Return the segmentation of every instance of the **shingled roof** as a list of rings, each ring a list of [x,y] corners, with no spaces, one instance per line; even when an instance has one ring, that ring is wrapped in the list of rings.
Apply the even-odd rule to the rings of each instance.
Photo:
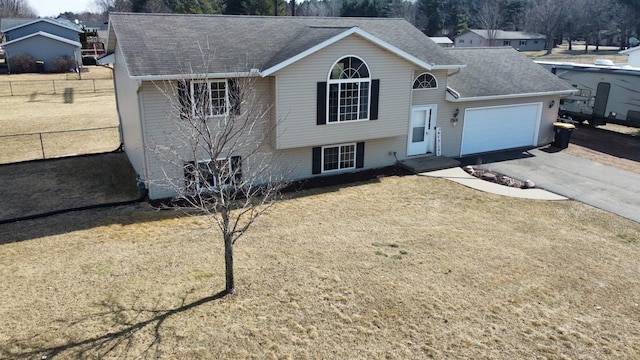
[[[458,73],[448,77],[448,88],[453,89],[457,99],[462,100],[470,100],[474,98],[483,99],[494,97],[518,97],[530,95],[557,94],[564,94],[569,95],[576,90],[570,85],[517,51],[511,47],[490,47],[486,48],[452,48],[444,50],[468,65]]]
[[[526,40],[533,39],[542,40],[547,39],[545,35],[537,33],[522,31],[512,31],[496,30],[492,30],[494,34],[491,34],[495,40]],[[490,38],[489,30],[483,29],[469,29],[468,31],[476,34],[486,39]]]
[[[464,65],[404,19],[294,17],[229,16],[221,15],[134,14],[127,13],[112,13],[110,17],[110,27],[107,53],[114,53],[116,40],[121,49],[131,77],[145,77],[179,75],[190,69],[202,73],[202,53],[213,53],[214,60],[206,73],[226,73],[259,71],[264,75],[331,42],[342,37],[355,33],[409,60],[430,69],[445,68],[456,68]]]

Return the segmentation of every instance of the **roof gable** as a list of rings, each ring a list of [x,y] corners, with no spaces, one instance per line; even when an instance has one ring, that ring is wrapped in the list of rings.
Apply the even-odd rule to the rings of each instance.
[[[552,73],[532,61],[511,47],[489,47],[485,48],[451,48],[446,50],[468,65],[458,73],[448,78],[448,87],[454,90],[457,96],[457,100],[470,100],[497,97],[518,97],[549,94],[571,94],[575,89]]]
[[[169,77],[185,73],[200,74],[260,73],[265,77],[348,36],[354,35],[359,36],[408,60],[426,68],[457,68],[464,65],[403,19],[282,17],[156,14],[116,14],[110,16],[110,29],[107,52],[112,53],[117,42],[121,49],[131,77]],[[211,65],[204,67],[202,59],[205,54],[212,54]]]
[[[60,22],[52,19],[44,18],[39,18],[41,19],[36,19],[32,21],[26,22],[7,29],[3,30],[5,33],[10,32],[17,29],[26,27],[40,22],[44,22],[57,26],[61,27],[78,32],[78,33],[82,33],[82,30],[78,27],[74,27]]]
[[[41,36],[49,39],[67,44],[78,47],[82,46],[80,42],[74,41],[58,36],[45,32],[40,31],[35,33],[10,41],[0,44],[4,47],[9,46],[13,44],[23,41],[30,38]]]

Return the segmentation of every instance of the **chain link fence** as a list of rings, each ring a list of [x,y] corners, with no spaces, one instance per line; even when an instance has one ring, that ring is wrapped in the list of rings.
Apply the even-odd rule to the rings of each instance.
[[[114,150],[120,146],[120,135],[118,126],[74,130],[42,132],[21,134],[6,135],[0,136],[0,163],[4,164],[32,160],[45,159],[61,157],[106,152]]]
[[[91,93],[113,91],[114,87],[112,79],[57,79],[55,80],[27,80],[5,81],[0,82],[0,97],[7,96],[28,96],[36,94],[45,94],[49,95],[69,93],[69,92],[84,93]]]

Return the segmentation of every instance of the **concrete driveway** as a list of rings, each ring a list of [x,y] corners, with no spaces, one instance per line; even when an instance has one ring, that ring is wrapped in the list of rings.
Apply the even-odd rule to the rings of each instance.
[[[547,147],[525,151],[516,151],[485,155],[479,158],[465,159],[469,165],[477,165],[478,160],[482,162],[480,168],[500,173],[521,180],[532,180],[538,187],[616,214],[640,223],[640,174],[634,173],[563,153],[552,147]]]

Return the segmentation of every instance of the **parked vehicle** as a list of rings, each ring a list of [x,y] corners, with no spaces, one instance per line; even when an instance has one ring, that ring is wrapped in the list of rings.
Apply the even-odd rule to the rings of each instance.
[[[560,100],[559,116],[579,122],[587,121],[591,126],[603,125],[609,122],[630,126],[640,127],[640,68],[613,66],[606,66],[539,61],[536,62],[567,82],[579,91],[573,96]]]

